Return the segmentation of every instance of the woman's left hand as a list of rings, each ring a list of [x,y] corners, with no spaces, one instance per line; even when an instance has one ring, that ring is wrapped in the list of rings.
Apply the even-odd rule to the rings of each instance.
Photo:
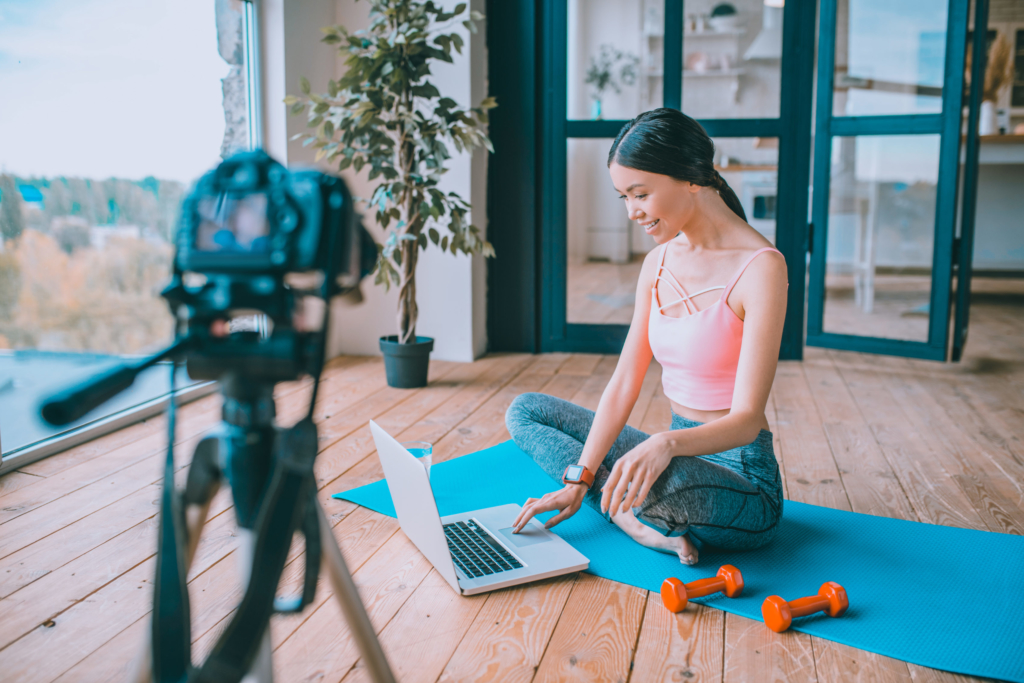
[[[656,434],[639,444],[616,462],[607,481],[602,489],[601,508],[606,514],[610,510],[612,516],[642,504],[651,488],[661,474],[665,471],[672,459],[668,442],[660,434]]]

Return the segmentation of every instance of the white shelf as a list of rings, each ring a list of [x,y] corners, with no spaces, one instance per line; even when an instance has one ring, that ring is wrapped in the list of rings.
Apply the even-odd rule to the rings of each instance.
[[[726,70],[720,69],[714,69],[702,72],[684,69],[683,74],[684,78],[730,78],[737,77],[746,72],[742,69],[730,69]]]
[[[692,38],[707,38],[730,37],[737,37],[745,34],[746,33],[745,29],[738,28],[736,29],[718,31],[712,30],[692,32],[684,31],[684,40]]]

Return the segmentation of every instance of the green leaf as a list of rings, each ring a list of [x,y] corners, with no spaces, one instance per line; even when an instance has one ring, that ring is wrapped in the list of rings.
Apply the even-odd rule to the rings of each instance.
[[[288,95],[283,99],[284,104],[291,106],[298,102],[298,98],[292,95]]]
[[[291,106],[290,111],[292,115],[296,115],[300,113],[304,110],[305,106],[302,102],[296,102]]]
[[[454,9],[451,16],[457,16],[464,12],[466,8],[466,3],[459,3]]]
[[[311,91],[311,87],[309,82],[307,78],[303,76],[300,79],[300,88],[304,94],[309,95]]]
[[[440,93],[434,85],[428,82],[421,85],[413,86],[410,90],[413,95],[418,97],[431,98],[439,97]]]
[[[439,233],[435,228],[431,227],[428,232],[429,232],[430,240],[435,244],[433,245],[438,245],[440,237]]]
[[[449,239],[447,235],[442,238],[441,243],[441,247],[442,251],[447,251]]]
[[[462,48],[464,44],[462,37],[458,34],[454,33],[451,36],[452,41],[457,52],[460,54],[462,53]]]
[[[417,236],[417,242],[421,250],[426,249],[427,245],[427,236],[422,233]]]

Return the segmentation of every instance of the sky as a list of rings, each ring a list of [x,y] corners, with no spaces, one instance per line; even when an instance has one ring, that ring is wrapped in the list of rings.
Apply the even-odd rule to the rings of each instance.
[[[0,171],[25,176],[68,176],[139,179],[148,176],[189,183],[218,162],[224,126],[220,80],[230,69],[217,52],[214,0],[0,0]]]

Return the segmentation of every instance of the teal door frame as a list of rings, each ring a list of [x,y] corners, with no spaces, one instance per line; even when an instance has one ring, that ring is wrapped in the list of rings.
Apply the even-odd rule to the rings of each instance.
[[[567,254],[566,233],[566,145],[569,138],[613,138],[627,121],[583,121],[566,119],[567,29],[567,0],[541,0],[540,15],[540,156],[539,193],[539,351],[619,353],[629,326],[568,323],[566,315]],[[779,161],[777,198],[777,245],[787,260],[790,281],[788,310],[780,357],[784,359],[802,359],[803,338],[805,262],[808,240],[807,225],[814,44],[815,2],[787,2],[784,9],[780,115],[776,118],[746,119],[704,119],[699,121],[711,137],[779,137]],[[663,106],[680,109],[682,102],[684,0],[665,0],[665,25]]]
[[[969,0],[949,0],[941,114],[861,116],[832,116],[836,33],[837,0],[821,0],[818,51],[817,107],[815,125],[813,221],[813,247],[810,261],[806,344],[811,346],[944,361],[947,357],[959,177],[963,78]],[[877,135],[913,135],[940,134],[940,143],[928,332],[927,341],[915,341],[825,332],[823,328],[831,166],[832,138]],[[970,264],[968,260],[965,269],[961,262],[961,273],[969,273]],[[975,152],[973,176],[976,180],[977,156]]]

